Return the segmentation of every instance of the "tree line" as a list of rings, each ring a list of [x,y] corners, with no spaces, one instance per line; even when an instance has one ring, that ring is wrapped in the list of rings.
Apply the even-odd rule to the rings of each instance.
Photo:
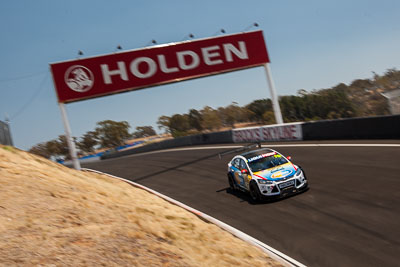
[[[400,88],[400,71],[393,69],[388,69],[383,75],[373,74],[373,78],[367,79],[359,79],[355,80],[349,85],[342,83],[330,88],[310,91],[303,89],[297,90],[297,95],[279,96],[279,102],[284,122],[310,121],[315,120],[334,119],[381,115],[389,115],[388,101],[382,96],[382,93]],[[189,135],[207,131],[214,131],[224,128],[232,128],[239,123],[272,124],[276,123],[273,111],[272,102],[270,99],[258,99],[244,106],[240,106],[235,102],[225,107],[221,107],[214,109],[208,106],[200,110],[192,109],[187,113],[183,114],[175,114],[171,116],[161,116],[157,122],[159,129],[171,134],[174,137]]]
[[[346,118],[389,114],[388,101],[380,94],[382,93],[400,88],[400,71],[393,69],[388,69],[383,75],[373,74],[372,78],[355,80],[349,85],[341,83],[331,88],[309,91],[302,89],[298,90],[296,95],[280,96],[279,102],[284,122],[290,122]],[[214,108],[207,106],[200,110],[190,109],[187,113],[168,116],[159,116],[157,123],[159,130],[177,137],[229,128],[233,128],[238,124],[244,123],[263,124],[276,124],[271,99],[259,99],[241,107],[234,101],[229,106]],[[127,139],[150,136],[157,134],[151,126],[136,127],[136,132],[129,133],[130,124],[125,121],[117,122],[108,120],[97,122],[97,127],[92,131],[85,133],[80,139],[74,138],[81,153],[90,153],[99,148],[108,148],[123,145]],[[47,157],[69,157],[65,136],[59,136],[58,139],[39,144],[31,148],[30,152]]]
[[[79,138],[73,137],[74,141],[78,149],[80,155],[90,154],[94,152],[98,149],[104,149],[116,147],[123,145],[125,145],[127,140],[135,138],[141,138],[156,135],[156,133],[152,126],[142,126],[136,127],[136,131],[132,133],[129,132],[130,126],[127,121],[121,121],[105,120],[103,121],[97,122],[96,127],[93,131],[89,131]],[[38,144],[30,148],[29,152],[48,158],[61,159],[70,159],[66,135],[61,135],[56,139]]]

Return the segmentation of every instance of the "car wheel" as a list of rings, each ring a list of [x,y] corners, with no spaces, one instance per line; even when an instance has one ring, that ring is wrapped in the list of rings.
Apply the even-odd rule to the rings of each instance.
[[[261,195],[257,185],[253,183],[251,183],[250,186],[250,195],[251,199],[253,202],[257,202],[261,200]]]

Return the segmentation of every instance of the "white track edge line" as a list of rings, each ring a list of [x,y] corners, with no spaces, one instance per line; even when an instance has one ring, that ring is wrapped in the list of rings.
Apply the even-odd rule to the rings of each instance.
[[[261,146],[266,148],[271,147],[400,147],[400,144],[285,144],[271,145],[265,144]],[[244,145],[223,145],[221,146],[212,146],[196,147],[174,148],[170,149],[158,150],[127,155],[122,157],[135,157],[140,155],[144,155],[162,153],[178,151],[202,150],[213,149],[217,149],[240,148]],[[119,158],[110,158],[109,160],[115,160]]]
[[[265,144],[261,146],[266,148],[271,147],[400,147],[400,144],[291,144],[271,145],[267,145]],[[159,150],[152,151],[126,155],[121,157],[135,157],[145,155],[153,154],[170,152],[179,151],[202,150],[213,149],[217,149],[240,148],[244,146],[240,145],[223,145],[221,146],[213,146],[195,147],[175,148]],[[115,158],[105,159],[109,161],[115,160],[119,160],[119,157]]]
[[[145,190],[160,197],[169,202],[187,210],[192,213],[201,218],[218,226],[222,229],[232,234],[238,238],[257,247],[261,249],[272,258],[278,261],[287,266],[307,267],[305,265],[299,262],[285,254],[258,240],[235,228],[217,219],[199,211],[178,201],[160,193],[154,190],[139,184],[123,178],[99,171],[91,169],[86,168],[82,168],[81,170],[105,175],[128,183],[134,186]]]

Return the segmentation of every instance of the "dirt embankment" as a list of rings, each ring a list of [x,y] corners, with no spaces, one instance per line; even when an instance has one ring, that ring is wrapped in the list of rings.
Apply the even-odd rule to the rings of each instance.
[[[0,265],[23,266],[41,265],[72,266],[281,266],[260,250],[247,244],[212,224],[206,223],[194,215],[147,192],[106,176],[76,171],[44,159],[10,147],[0,146]]]

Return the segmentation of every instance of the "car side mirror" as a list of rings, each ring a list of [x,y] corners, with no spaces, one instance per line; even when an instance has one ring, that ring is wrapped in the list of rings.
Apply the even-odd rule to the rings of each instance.
[[[287,159],[290,160],[293,158],[291,156],[287,156]]]
[[[241,169],[241,173],[244,174],[248,174],[248,170],[247,169],[243,169],[242,171]]]

